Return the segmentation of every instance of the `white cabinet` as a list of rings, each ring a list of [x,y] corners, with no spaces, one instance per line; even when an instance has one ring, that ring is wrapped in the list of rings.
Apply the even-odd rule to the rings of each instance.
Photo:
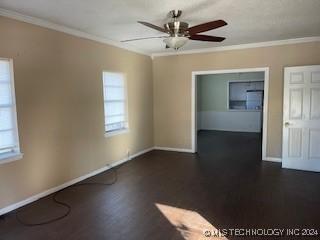
[[[232,101],[245,101],[246,99],[246,91],[250,88],[250,84],[245,82],[231,82],[229,86],[229,91],[230,89],[229,95],[229,99]]]
[[[229,82],[229,109],[246,109],[246,101],[247,91],[250,90],[263,90],[264,88],[264,82],[262,81],[235,81],[233,82]]]
[[[263,90],[264,88],[264,82],[260,81],[258,82],[251,82],[248,90]]]

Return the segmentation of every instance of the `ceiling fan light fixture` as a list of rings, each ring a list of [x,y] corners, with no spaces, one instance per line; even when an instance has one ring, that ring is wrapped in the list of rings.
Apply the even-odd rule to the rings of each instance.
[[[187,43],[189,39],[186,37],[182,36],[178,37],[180,36],[177,36],[173,37],[169,37],[163,40],[165,44],[169,47],[174,49],[177,50],[183,46]]]

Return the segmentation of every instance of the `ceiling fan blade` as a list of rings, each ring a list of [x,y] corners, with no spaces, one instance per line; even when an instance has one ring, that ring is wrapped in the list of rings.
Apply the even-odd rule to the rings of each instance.
[[[147,22],[139,21],[137,22],[146,26],[161,32],[167,33],[167,31],[163,28],[160,27]]]
[[[150,39],[162,38],[166,38],[169,36],[158,36],[154,37],[150,37],[138,38],[133,39],[123,40],[120,42],[127,42],[136,41]]]
[[[194,26],[189,28],[188,30],[190,35],[193,35],[199,33],[204,32],[218,28],[219,28],[228,24],[223,20],[217,20],[215,21],[209,22]]]
[[[189,37],[189,39],[194,40],[202,41],[215,42],[221,42],[226,39],[224,37],[220,37],[205,35],[193,35]]]

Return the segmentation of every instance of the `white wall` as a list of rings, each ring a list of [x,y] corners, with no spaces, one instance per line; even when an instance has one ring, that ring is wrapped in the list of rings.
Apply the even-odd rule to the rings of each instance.
[[[216,130],[227,131],[250,132],[261,132],[261,111],[202,111],[198,113],[198,120],[197,124],[198,126],[198,130]]]

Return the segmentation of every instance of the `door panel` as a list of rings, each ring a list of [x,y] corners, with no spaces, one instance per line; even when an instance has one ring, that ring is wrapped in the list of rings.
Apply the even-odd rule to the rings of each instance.
[[[320,88],[313,88],[312,90],[311,88],[310,103],[310,119],[315,120],[319,120],[320,118],[320,105],[319,107],[320,99]]]
[[[303,111],[303,88],[298,88],[300,89],[290,89],[289,106],[289,113],[290,120],[295,119],[302,119]]]
[[[316,129],[310,129],[310,138],[309,155],[310,159],[320,160],[320,150],[319,146],[320,140],[320,130]]]
[[[320,71],[315,71],[311,73],[311,83],[320,83]]]
[[[290,84],[300,84],[304,82],[304,76],[303,72],[294,72],[290,74]]]
[[[283,154],[282,167],[303,170],[316,171],[320,171],[320,66],[304,66],[302,67],[291,67],[285,68],[284,89],[283,122]]]
[[[302,154],[301,155],[302,145],[302,129],[300,128],[290,128],[289,131],[289,146],[288,153],[289,157],[296,158],[301,158]]]

